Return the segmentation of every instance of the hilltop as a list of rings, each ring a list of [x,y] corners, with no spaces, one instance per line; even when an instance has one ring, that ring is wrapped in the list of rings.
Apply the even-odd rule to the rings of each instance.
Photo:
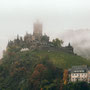
[[[19,37],[21,36],[17,35],[17,38],[12,41],[9,41],[5,51],[4,51],[3,55],[2,62],[0,65],[0,89],[3,90],[39,90],[42,88],[46,90],[50,89],[51,90],[58,90],[62,87],[63,81],[63,77],[64,69],[67,69],[75,65],[90,65],[90,61],[87,60],[75,54],[74,55],[73,48],[69,42],[68,46],[62,47],[63,41],[57,38],[52,40],[52,41],[49,40],[49,36],[45,35],[42,34],[42,25],[37,23],[36,23],[34,27],[34,30],[33,35],[26,33],[27,34],[23,37]]]
[[[0,89],[15,90],[21,90],[19,89],[26,90],[40,90],[41,87],[46,89],[51,88],[51,89],[54,88],[54,90],[59,90],[61,83],[60,85],[60,80],[64,79],[63,78],[63,73],[64,69],[72,68],[71,67],[71,66],[78,65],[90,65],[90,61],[87,60],[83,58],[72,53],[69,53],[62,50],[63,51],[58,50],[60,51],[56,50],[57,49],[51,51],[50,49],[46,50],[42,49],[43,50],[36,50],[30,51],[32,50],[22,51],[18,51],[14,48],[15,49],[11,49],[9,48],[7,52],[2,59],[2,64],[0,66]]]
[[[65,43],[61,40],[57,38],[52,40],[51,42],[49,39],[49,35],[48,37],[45,33],[43,36],[42,25],[41,23],[37,21],[38,22],[34,23],[33,35],[32,33],[32,35],[27,33],[26,34],[24,37],[22,37],[18,35],[17,34],[17,38],[12,41],[9,41],[7,46],[6,51],[4,51],[3,55],[3,59],[13,54],[16,54],[16,56],[18,52],[21,56],[22,55],[21,53],[27,52],[27,54],[31,54],[29,55],[34,54],[36,56],[37,56],[41,59],[45,58],[47,55],[51,61],[56,67],[67,68],[69,68],[74,65],[83,65],[85,64],[90,65],[90,62],[84,58],[81,57],[75,54],[74,53],[74,49],[69,42],[68,46],[63,47],[62,44]]]
[[[68,52],[67,49],[59,48],[55,47],[49,48],[44,47],[40,49],[39,48],[32,50],[26,49],[25,51],[21,51],[21,49],[19,50],[16,48],[17,49],[13,48],[9,48],[8,51],[5,52],[4,55],[3,59],[2,59],[4,62],[5,58],[8,62],[9,64],[10,60],[8,60],[8,57],[12,59],[13,61],[14,59],[15,61],[16,57],[19,57],[20,55],[20,57],[25,59],[23,59],[26,63],[28,58],[29,60],[30,56],[31,55],[39,58],[38,62],[40,62],[44,59],[42,58],[48,57],[49,59],[56,67],[66,69],[67,67],[67,69],[73,66],[78,65],[90,65],[90,61],[86,59],[71,52]],[[17,58],[16,62],[17,61],[21,58],[18,58]]]

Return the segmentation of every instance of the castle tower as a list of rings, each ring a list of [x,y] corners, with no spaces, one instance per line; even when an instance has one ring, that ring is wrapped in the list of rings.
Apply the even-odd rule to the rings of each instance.
[[[42,23],[41,23],[38,21],[34,23],[33,28],[33,35],[36,37],[41,37],[42,35]]]

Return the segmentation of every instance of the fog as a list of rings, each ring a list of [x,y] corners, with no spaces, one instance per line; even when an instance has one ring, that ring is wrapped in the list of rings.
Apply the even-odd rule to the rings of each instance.
[[[62,33],[71,30],[69,29],[73,29],[77,30],[82,28],[83,29],[90,28],[90,0],[0,0],[0,57],[4,48],[5,50],[8,40],[15,38],[17,34],[21,35],[21,36],[25,35],[26,32],[32,33],[33,29],[33,24],[38,18],[43,24],[43,33],[45,33],[51,37],[51,39],[55,38],[62,34]]]
[[[64,32],[64,33],[59,35],[59,38],[63,40],[64,41],[64,45],[68,45],[69,41],[74,48],[74,52],[81,56],[86,58],[89,59],[90,59],[90,30],[88,29],[80,29],[78,30],[70,30],[66,32]]]

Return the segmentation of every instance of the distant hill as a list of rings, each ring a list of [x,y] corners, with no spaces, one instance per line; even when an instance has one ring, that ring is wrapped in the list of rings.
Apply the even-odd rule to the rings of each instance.
[[[90,59],[90,30],[86,29],[81,29],[79,30],[70,30],[61,34],[60,36],[59,34],[59,38],[63,40],[66,46],[70,41],[71,44],[74,48],[75,53],[76,53],[81,56],[85,58]]]

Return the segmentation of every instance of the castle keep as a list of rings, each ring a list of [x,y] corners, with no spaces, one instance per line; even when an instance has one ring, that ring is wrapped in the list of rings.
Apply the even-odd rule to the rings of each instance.
[[[38,21],[34,23],[33,28],[33,36],[38,37],[42,36],[42,24]]]
[[[43,32],[42,27],[42,23],[41,23],[38,21],[34,23],[33,26],[33,35],[26,33],[25,37],[24,35],[24,40],[26,43],[27,44],[30,46],[27,48],[34,49],[38,47],[39,48],[43,46],[46,46],[49,42],[49,37],[47,35],[43,35],[42,32]]]
[[[24,38],[25,41],[30,42],[37,40],[39,40],[40,42],[42,35],[42,24],[38,21],[34,23],[33,26],[33,35],[26,33],[25,37]]]

